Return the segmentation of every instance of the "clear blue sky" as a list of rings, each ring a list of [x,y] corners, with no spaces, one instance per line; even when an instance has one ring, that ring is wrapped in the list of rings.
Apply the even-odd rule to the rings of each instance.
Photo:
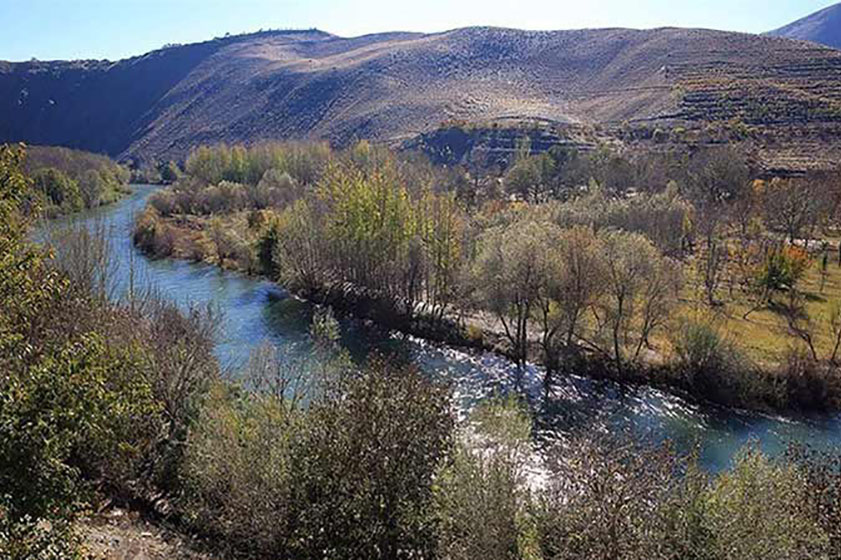
[[[589,27],[621,27],[644,28],[663,26],[702,27],[749,32],[761,32],[776,28],[832,4],[836,0],[410,0],[116,0],[0,0],[0,60],[91,58],[117,59],[144,53],[168,43],[184,43],[205,40],[228,32],[237,33],[265,28],[317,28],[344,36],[394,30],[437,31],[471,25],[490,25],[532,29],[569,29]]]

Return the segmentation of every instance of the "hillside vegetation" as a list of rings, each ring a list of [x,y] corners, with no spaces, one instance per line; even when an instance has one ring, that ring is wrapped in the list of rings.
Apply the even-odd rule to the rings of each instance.
[[[250,143],[272,139],[323,139],[344,147],[361,138],[398,143],[452,121],[532,120],[592,126],[638,122],[671,131],[677,123],[754,128],[770,152],[791,148],[805,156],[816,155],[812,142],[833,151],[838,137],[841,54],[833,49],[773,37],[690,29],[627,30],[623,29],[535,32],[494,28],[467,28],[434,34],[387,33],[346,39],[318,31],[259,33],[164,49],[120,62],[95,61],[0,63],[0,110],[6,117],[0,124],[0,139],[64,145],[93,150],[141,162],[183,160],[194,146],[206,142]]]
[[[62,147],[34,146],[28,148],[25,163],[25,170],[34,182],[33,199],[47,216],[70,213],[83,209],[88,209],[113,202],[129,191],[128,183],[130,176],[128,169],[118,164],[106,156]]]

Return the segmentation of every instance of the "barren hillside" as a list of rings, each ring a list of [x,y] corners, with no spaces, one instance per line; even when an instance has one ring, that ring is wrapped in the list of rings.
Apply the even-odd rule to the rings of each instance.
[[[836,48],[841,48],[841,4],[835,4],[773,31],[769,32],[770,35],[814,42]]]
[[[67,145],[138,159],[181,157],[195,144],[220,141],[251,142],[263,139],[316,137],[342,144],[359,137],[397,142],[437,128],[442,122],[536,119],[557,123],[616,125],[625,122],[739,122],[762,127],[834,128],[841,119],[841,52],[807,43],[772,37],[704,30],[670,28],[644,31],[622,29],[534,32],[494,28],[465,28],[437,34],[396,33],[344,38],[317,31],[260,33],[165,49],[122,61],[0,63],[0,141],[23,140],[34,143]]]

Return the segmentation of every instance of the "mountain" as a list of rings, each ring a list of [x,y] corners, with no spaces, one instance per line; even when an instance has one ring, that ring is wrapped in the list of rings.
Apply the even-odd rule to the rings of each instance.
[[[841,138],[841,52],[816,45],[774,37],[694,29],[625,30],[619,29],[536,32],[494,28],[465,28],[436,34],[388,33],[346,39],[316,30],[263,32],[182,46],[173,46],[119,62],[99,61],[0,63],[0,140],[69,146],[103,152],[125,159],[148,160],[183,157],[195,144],[215,142],[254,142],[262,139],[323,138],[340,145],[361,137],[397,143],[437,129],[442,123],[531,121],[593,127],[705,125],[742,126],[800,137]]]
[[[836,4],[768,33],[773,36],[809,41],[836,48],[841,48],[841,4]]]

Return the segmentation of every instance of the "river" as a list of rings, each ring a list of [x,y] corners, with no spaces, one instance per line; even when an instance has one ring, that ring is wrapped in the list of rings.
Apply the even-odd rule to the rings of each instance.
[[[509,361],[488,353],[468,352],[382,331],[361,321],[341,320],[342,344],[360,361],[374,350],[392,359],[412,362],[428,374],[450,380],[462,411],[487,396],[521,390],[536,409],[541,439],[561,438],[575,430],[618,432],[624,430],[655,440],[671,439],[680,450],[698,444],[702,464],[713,471],[727,467],[736,451],[750,440],[756,440],[767,453],[780,453],[790,441],[809,444],[816,448],[834,448],[841,444],[841,416],[777,417],[694,404],[652,388],[627,386],[611,382],[597,382],[575,376],[559,379],[548,398],[544,396],[539,369],[530,366],[521,376]],[[131,230],[135,214],[141,211],[156,186],[134,185],[134,193],[117,203],[70,218],[89,224],[99,222],[107,225],[112,254],[120,264],[115,277],[117,293],[125,292],[129,282],[129,268],[133,265],[135,286],[153,286],[164,296],[182,305],[211,304],[222,312],[222,323],[215,351],[223,367],[234,375],[254,347],[267,340],[292,355],[309,354],[311,306],[294,298],[274,283],[205,265],[175,260],[150,260],[132,246]]]

